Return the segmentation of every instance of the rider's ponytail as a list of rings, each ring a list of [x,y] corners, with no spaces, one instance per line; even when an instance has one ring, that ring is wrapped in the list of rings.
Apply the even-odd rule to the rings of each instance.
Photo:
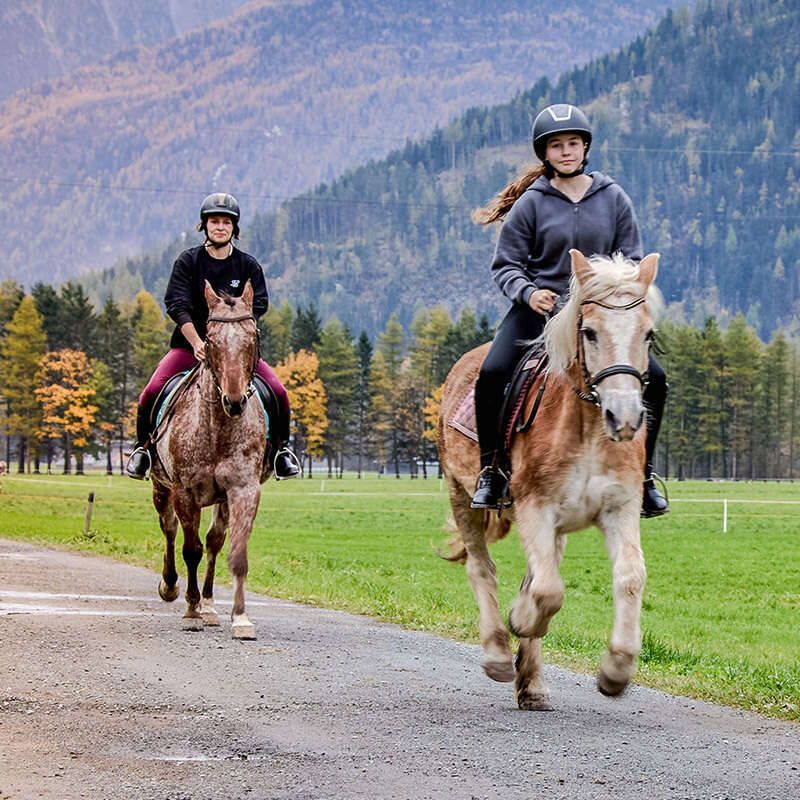
[[[472,220],[477,224],[489,224],[497,220],[502,220],[511,208],[516,200],[521,196],[536,179],[545,174],[545,169],[543,165],[537,165],[526,172],[510,183],[484,206],[474,210],[471,215]]]

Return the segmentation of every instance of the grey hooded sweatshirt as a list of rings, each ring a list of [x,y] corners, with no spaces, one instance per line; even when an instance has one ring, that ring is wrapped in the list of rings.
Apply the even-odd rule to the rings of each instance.
[[[625,191],[609,177],[593,171],[591,186],[579,202],[575,203],[553,186],[545,176],[539,177],[516,201],[503,222],[491,267],[493,278],[503,293],[514,303],[527,304],[532,293],[539,289],[548,289],[561,295],[567,291],[571,272],[570,248],[576,248],[586,255],[610,255],[618,251],[628,258],[639,261],[643,256],[641,240],[633,206]]]

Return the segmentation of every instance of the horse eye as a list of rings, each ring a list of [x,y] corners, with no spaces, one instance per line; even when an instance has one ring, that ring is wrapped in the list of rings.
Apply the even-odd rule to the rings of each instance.
[[[589,328],[582,328],[581,332],[587,341],[593,343],[597,341],[597,334],[593,329]]]

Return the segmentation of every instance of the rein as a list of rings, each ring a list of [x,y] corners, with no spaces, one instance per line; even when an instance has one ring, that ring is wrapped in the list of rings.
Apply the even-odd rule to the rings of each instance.
[[[639,382],[643,390],[647,386],[650,376],[646,370],[643,374],[629,364],[616,364],[602,369],[593,375],[590,374],[586,365],[585,352],[581,332],[583,320],[582,310],[578,315],[576,332],[577,350],[576,358],[580,365],[586,389],[585,391],[575,387],[576,394],[580,399],[598,406],[602,405],[597,388],[604,379],[617,374],[626,374],[634,376]],[[586,300],[581,302],[581,306],[593,304],[609,310],[622,311],[630,310],[644,303],[646,298],[643,296],[623,305],[608,304],[600,300]]]

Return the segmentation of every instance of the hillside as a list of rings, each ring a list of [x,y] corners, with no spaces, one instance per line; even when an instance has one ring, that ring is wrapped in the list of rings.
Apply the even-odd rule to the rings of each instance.
[[[151,46],[231,13],[247,0],[227,0],[224,4],[211,0],[72,0],[68,3],[42,0],[28,0],[24,3],[5,3],[0,6],[0,65],[4,79],[0,87],[0,102],[17,91],[41,81],[53,79],[119,51],[138,45]]]
[[[529,120],[544,104],[569,97],[583,105],[596,127],[590,167],[613,175],[629,192],[637,208],[646,249],[662,252],[659,283],[676,316],[701,323],[707,313],[721,318],[740,310],[765,338],[778,326],[795,327],[800,313],[800,89],[800,4],[786,0],[716,0],[701,3],[695,14],[671,12],[649,33],[622,50],[566,74],[554,85],[544,79],[503,106],[474,109],[424,142],[407,146],[381,162],[369,164],[288,203],[250,226],[249,247],[265,263],[276,298],[298,303],[316,302],[324,318],[335,313],[355,330],[379,331],[394,311],[406,325],[418,308],[443,301],[454,314],[464,305],[499,314],[505,306],[488,275],[494,232],[470,223],[469,210],[484,202],[529,160]],[[172,260],[174,249],[125,266],[155,288]]]
[[[500,6],[480,0],[405,0],[390,4],[382,0],[253,0],[232,17],[162,43],[130,49],[95,64],[16,93],[0,106],[0,162],[3,166],[0,213],[16,215],[19,236],[6,251],[0,277],[13,276],[29,285],[36,280],[58,281],[170,239],[193,220],[200,197],[222,187],[236,192],[248,214],[273,206],[370,159],[379,159],[409,139],[427,134],[472,106],[498,102],[543,75],[552,76],[625,42],[652,23],[671,0],[642,0],[633,11],[623,0],[566,0],[557,10],[525,0],[510,0]],[[102,0],[101,7],[136,10],[138,4]],[[74,46],[87,50],[98,36],[88,34]],[[135,34],[144,42],[162,31]]]

